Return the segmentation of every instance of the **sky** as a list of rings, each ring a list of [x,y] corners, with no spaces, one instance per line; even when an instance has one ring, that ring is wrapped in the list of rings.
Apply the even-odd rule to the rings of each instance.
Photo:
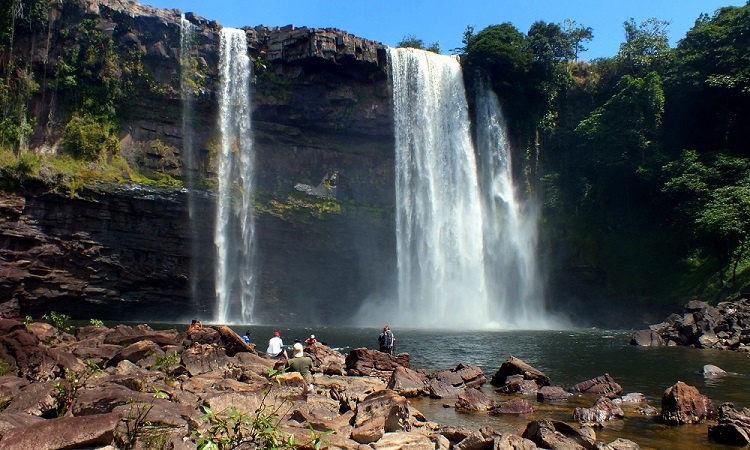
[[[574,20],[577,24],[592,28],[594,37],[587,45],[588,51],[578,56],[584,59],[615,56],[624,37],[623,23],[631,18],[638,24],[650,18],[671,22],[668,31],[672,48],[692,27],[701,13],[712,15],[721,6],[744,6],[747,0],[468,0],[383,0],[379,1],[267,0],[262,1],[234,0],[139,0],[145,4],[160,8],[177,9],[184,13],[191,12],[210,20],[215,20],[225,27],[240,28],[246,26],[287,26],[318,28],[337,28],[362,38],[394,46],[405,37],[410,36],[421,39],[428,45],[438,42],[442,53],[449,54],[451,50],[462,46],[463,33],[470,24],[477,32],[488,26],[509,22],[525,35],[533,22],[561,23],[567,19]]]

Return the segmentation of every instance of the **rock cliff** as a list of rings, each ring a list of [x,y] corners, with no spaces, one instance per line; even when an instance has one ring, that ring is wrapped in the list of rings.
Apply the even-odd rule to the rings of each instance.
[[[29,147],[37,153],[58,153],[61,133],[70,115],[71,94],[50,79],[65,56],[67,29],[88,22],[135,58],[140,75],[136,88],[118,104],[120,153],[131,166],[148,175],[166,174],[182,180],[187,189],[150,188],[134,185],[87,185],[84,189],[62,194],[40,184],[28,182],[0,194],[0,299],[3,315],[37,315],[53,309],[77,318],[175,320],[197,315],[210,318],[214,300],[213,186],[216,181],[218,54],[220,24],[188,13],[184,15],[193,33],[186,51],[189,71],[185,77],[185,56],[181,57],[181,12],[153,8],[133,1],[81,0],[52,4],[47,29],[17,35],[13,52],[44,82],[29,108],[36,120]],[[343,322],[350,318],[364,298],[375,293],[389,295],[395,258],[392,107],[384,46],[334,29],[244,27],[254,65],[253,100],[253,128],[257,158],[257,236],[261,287],[258,320],[278,322]],[[314,186],[335,172],[337,179],[335,213],[317,210],[314,196],[308,200],[294,188],[299,183]]]

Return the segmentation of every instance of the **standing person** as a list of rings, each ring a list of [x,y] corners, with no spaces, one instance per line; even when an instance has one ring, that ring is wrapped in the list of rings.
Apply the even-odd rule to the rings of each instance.
[[[288,359],[287,353],[284,348],[284,344],[279,331],[274,331],[273,336],[269,341],[268,346],[266,353],[273,358],[279,358]]]
[[[387,353],[392,355],[395,342],[395,338],[393,334],[388,325],[383,327],[383,332],[378,336],[379,350],[382,352]]]
[[[293,352],[294,357],[287,360],[286,367],[288,371],[300,373],[307,387],[306,388],[307,392],[312,392],[314,389],[313,380],[311,372],[312,365],[313,363],[311,357],[304,356],[303,347],[301,343],[298,342],[293,345],[294,353]]]

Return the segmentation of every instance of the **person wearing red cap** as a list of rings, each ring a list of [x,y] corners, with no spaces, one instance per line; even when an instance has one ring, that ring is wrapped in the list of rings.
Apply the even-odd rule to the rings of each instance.
[[[279,331],[274,331],[273,336],[269,341],[268,347],[266,353],[273,358],[279,358],[288,359],[287,353],[286,353],[281,335]]]

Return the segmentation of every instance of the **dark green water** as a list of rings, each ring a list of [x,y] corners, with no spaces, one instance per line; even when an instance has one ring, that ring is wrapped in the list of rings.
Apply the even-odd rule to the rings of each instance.
[[[672,347],[644,348],[627,345],[632,331],[583,330],[565,331],[502,331],[456,332],[395,329],[396,351],[410,353],[412,368],[445,369],[454,367],[459,363],[480,365],[489,379],[508,356],[515,356],[542,371],[550,377],[553,385],[565,388],[582,381],[608,373],[623,387],[624,393],[639,392],[647,396],[650,405],[660,410],[662,393],[679,380],[693,386],[713,400],[717,407],[724,402],[733,402],[737,409],[750,406],[750,354]],[[622,437],[636,441],[642,448],[665,449],[724,449],[735,448],[714,444],[707,439],[708,424],[673,426],[664,426],[654,419],[637,414],[634,406],[624,405],[626,419],[606,423],[603,429],[597,429],[597,438],[606,442]],[[441,400],[414,399],[410,402],[432,421],[471,426],[486,425],[503,432],[514,432],[525,427],[528,422],[537,418],[550,417],[572,423],[573,409],[577,406],[590,407],[595,399],[572,397],[569,401],[553,405],[539,403],[532,395],[530,399],[536,410],[534,414],[519,417],[458,413],[452,408],[445,408]],[[356,347],[377,348],[378,329],[320,327],[280,328],[285,344],[290,345],[315,333],[317,339],[344,353]],[[266,326],[231,326],[239,335],[250,329],[255,343],[263,352],[274,328]],[[705,379],[699,372],[706,363],[721,367],[731,374],[717,379]],[[489,383],[483,391],[500,401],[510,399],[494,392]],[[151,324],[155,329],[165,325]]]

